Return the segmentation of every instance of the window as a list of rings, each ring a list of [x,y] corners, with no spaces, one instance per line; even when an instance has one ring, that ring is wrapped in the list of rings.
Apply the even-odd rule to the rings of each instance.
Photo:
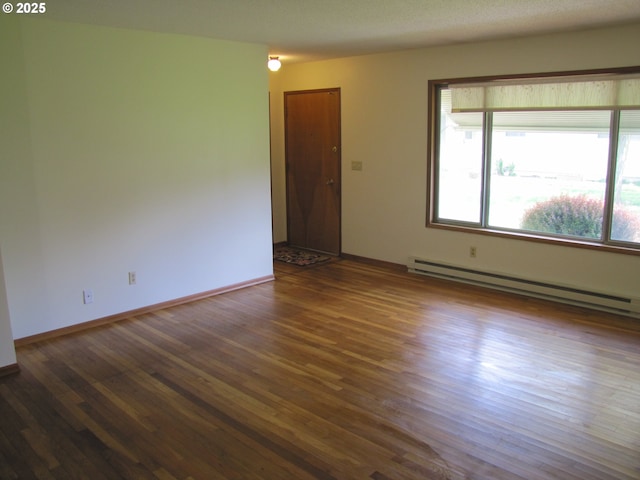
[[[428,226],[457,229],[546,241],[563,242],[640,254],[640,68],[570,74],[467,80],[430,81],[429,158],[430,186],[430,214]]]

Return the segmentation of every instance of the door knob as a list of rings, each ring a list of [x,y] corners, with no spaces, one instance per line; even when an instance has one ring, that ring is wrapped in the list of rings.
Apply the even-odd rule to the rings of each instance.
[[[332,149],[333,152],[336,153],[338,149],[338,148],[337,146],[333,146]]]
[[[328,185],[334,184],[334,180],[333,179],[329,179],[326,183]]]

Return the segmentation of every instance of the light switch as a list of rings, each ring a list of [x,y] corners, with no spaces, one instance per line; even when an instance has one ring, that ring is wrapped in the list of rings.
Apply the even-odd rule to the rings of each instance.
[[[351,164],[351,170],[356,171],[362,171],[363,167],[362,161],[352,161]]]

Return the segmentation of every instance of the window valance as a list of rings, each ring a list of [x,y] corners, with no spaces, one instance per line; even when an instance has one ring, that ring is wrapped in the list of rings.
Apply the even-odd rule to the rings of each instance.
[[[592,75],[564,77],[544,77],[488,81],[480,83],[449,84],[452,95],[452,112],[520,111],[545,110],[583,110],[640,109],[640,74],[628,74]]]

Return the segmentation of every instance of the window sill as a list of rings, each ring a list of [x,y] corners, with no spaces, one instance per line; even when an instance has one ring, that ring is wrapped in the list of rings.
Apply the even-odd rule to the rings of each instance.
[[[459,232],[490,236],[509,239],[526,241],[567,247],[587,249],[595,251],[605,252],[629,255],[640,256],[640,249],[622,246],[585,241],[581,241],[576,239],[561,238],[518,232],[484,228],[478,228],[432,222],[428,222],[426,226],[431,228]]]

